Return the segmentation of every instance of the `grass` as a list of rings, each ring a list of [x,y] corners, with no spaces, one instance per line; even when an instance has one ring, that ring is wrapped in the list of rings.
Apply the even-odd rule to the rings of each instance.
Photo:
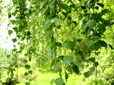
[[[59,77],[59,73],[56,71],[41,70],[37,69],[38,70],[33,70],[33,74],[32,74],[27,77],[31,77],[29,78],[34,77],[34,78],[30,80],[33,80],[29,83],[32,83],[29,85],[51,85],[51,83],[50,83],[52,79],[60,78]],[[74,74],[73,74],[71,75],[70,75],[68,80],[67,81],[66,85],[86,85],[86,81],[85,83],[83,76],[78,75]],[[15,84],[18,85],[24,85],[26,81],[27,81],[25,76],[24,75],[25,69],[24,68],[20,68],[18,69],[19,75],[18,73],[20,82],[19,84]],[[63,74],[63,78],[64,80],[64,76]],[[52,84],[55,85],[57,84]]]
[[[40,68],[42,69],[37,69],[31,70],[34,72],[31,74],[27,74],[29,75],[25,76],[24,73],[29,71],[30,70],[25,70],[25,68],[24,67],[18,68],[18,72],[16,68],[15,75],[19,74],[18,75],[18,77],[19,83],[15,85],[25,85],[25,82],[28,82],[31,78],[30,85],[51,85],[51,83],[50,83],[52,79],[56,79],[59,78],[59,73],[56,71],[51,71],[44,69]],[[85,79],[84,75],[76,75],[74,72],[71,76],[70,74],[69,77],[67,81],[67,83],[66,82],[65,80],[65,82],[66,84],[65,85],[94,85],[93,83],[95,82],[91,83],[92,77],[86,78]],[[64,80],[66,79],[64,77],[64,73],[62,77]],[[55,83],[52,85],[57,85]],[[94,77],[93,79],[95,79]]]

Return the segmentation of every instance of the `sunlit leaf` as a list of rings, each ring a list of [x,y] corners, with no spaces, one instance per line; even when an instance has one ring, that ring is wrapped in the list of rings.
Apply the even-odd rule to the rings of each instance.
[[[48,57],[50,58],[53,54],[52,50],[51,49],[50,47],[48,50]]]
[[[56,85],[63,85],[64,84],[64,80],[61,78],[57,78],[55,81]]]
[[[54,23],[55,25],[59,25],[59,19],[57,18],[53,18],[52,20],[51,18],[51,23]]]
[[[81,64],[81,60],[76,60],[76,64],[79,65]]]
[[[98,62],[94,62],[93,66],[97,67],[99,64]]]
[[[30,82],[26,82],[25,85],[30,85]]]
[[[47,5],[44,10],[43,13],[44,14],[46,15],[47,14],[49,10],[49,6]]]
[[[85,42],[88,47],[92,46],[94,43],[94,41],[90,39],[86,39],[86,41]]]
[[[13,38],[12,41],[15,42],[18,40],[15,38]]]
[[[44,26],[44,30],[47,31],[49,27],[50,20],[48,20],[50,19],[46,20]]]
[[[84,73],[84,75],[87,79],[91,74],[91,73],[92,72],[88,71]]]
[[[52,13],[55,12],[55,5],[53,4],[51,4],[49,5],[50,9],[50,14],[54,14]]]
[[[64,47],[67,47],[65,48],[69,49],[73,50],[75,47],[75,43],[71,41],[67,40],[63,43]]]
[[[15,20],[11,20],[11,22],[13,25],[17,22]]]
[[[90,70],[91,74],[95,71],[95,67],[91,67]]]
[[[8,34],[10,35],[14,32],[12,30],[8,30]]]
[[[93,35],[92,40],[96,42],[100,40],[100,37],[98,36],[94,36]]]
[[[73,57],[71,56],[67,56],[63,58],[63,64],[67,65],[71,63],[73,61]]]
[[[53,85],[55,83],[55,79],[52,79],[51,81],[51,85]]]
[[[89,27],[91,27],[95,25],[96,23],[96,21],[95,20],[91,20],[89,21],[88,21],[86,25]]]
[[[69,11],[70,9],[70,7],[66,4],[60,4],[60,8],[66,10],[64,11]]]

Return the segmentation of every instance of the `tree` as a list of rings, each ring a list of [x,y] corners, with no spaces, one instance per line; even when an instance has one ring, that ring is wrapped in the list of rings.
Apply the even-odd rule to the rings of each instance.
[[[79,74],[81,73],[80,69],[84,67],[79,67],[83,65],[84,65],[85,62],[90,63],[94,64],[93,65],[89,67],[88,71],[84,72],[84,76],[88,78],[95,70],[96,68],[96,78],[97,76],[97,67],[99,64],[99,60],[98,62],[100,51],[104,48],[108,48],[109,50],[109,46],[113,51],[113,45],[107,37],[113,37],[114,35],[112,35],[114,30],[112,29],[114,25],[113,24],[113,17],[112,15],[114,12],[110,10],[114,7],[110,5],[108,9],[106,5],[106,0],[82,0],[76,0],[78,1],[72,0],[46,0],[48,1],[42,0],[12,0],[14,10],[12,11],[8,11],[8,16],[11,24],[15,25],[12,30],[8,30],[9,35],[13,34],[13,29],[16,33],[16,38],[12,39],[14,43],[18,41],[19,49],[14,49],[15,53],[21,53],[24,49],[25,51],[25,55],[29,57],[29,61],[32,61],[32,57],[38,59],[39,64],[40,62],[40,58],[42,61],[51,60],[51,66],[55,65],[55,62],[59,67],[60,77],[55,80],[56,85],[62,85],[64,84],[64,80],[62,78],[62,72],[63,74],[64,72],[66,81],[67,81],[69,73],[76,72],[74,73]],[[13,15],[15,18],[13,21],[11,18]],[[109,0],[110,4],[114,2],[111,0]],[[107,33],[111,33],[111,35],[107,35]],[[55,57],[53,57],[54,55],[55,53]],[[44,64],[44,62],[41,63]],[[43,57],[38,57],[41,56]]]

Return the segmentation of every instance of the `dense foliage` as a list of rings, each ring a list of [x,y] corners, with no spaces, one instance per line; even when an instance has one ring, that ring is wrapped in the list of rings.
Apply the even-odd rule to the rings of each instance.
[[[9,81],[10,83],[10,79],[13,79],[14,75],[15,68],[24,67],[25,67],[26,71],[24,74],[26,76],[33,73],[31,69],[35,69],[34,65],[44,68],[51,69],[51,70],[56,69],[59,73],[59,77],[55,79],[52,79],[51,84],[56,83],[56,85],[64,85],[66,84],[69,77],[73,72],[77,75],[84,75],[85,78],[89,78],[91,75],[95,75],[95,80],[91,81],[91,83],[95,83],[97,85],[114,84],[114,42],[113,44],[114,38],[114,15],[113,17],[114,12],[113,7],[114,9],[114,1],[112,0],[12,0],[7,7],[7,10],[9,22],[8,26],[14,25],[12,29],[8,29],[8,31],[9,37],[12,33],[16,33],[16,37],[12,39],[12,40],[14,44],[14,48],[10,54],[6,51],[8,60],[11,62],[6,68],[9,72],[8,75],[10,75]],[[31,79],[27,79],[26,85],[30,84]],[[18,43],[18,47],[17,49],[16,43]],[[11,61],[13,57],[14,61]],[[103,77],[100,81],[99,77],[100,78]],[[11,80],[14,83],[12,84],[16,83]],[[0,55],[1,56],[4,54]],[[4,59],[6,58],[1,58]]]

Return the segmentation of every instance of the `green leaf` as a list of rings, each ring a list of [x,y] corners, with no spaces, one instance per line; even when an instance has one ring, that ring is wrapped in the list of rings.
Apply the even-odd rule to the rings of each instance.
[[[81,27],[82,31],[85,31],[87,27],[87,25],[83,23],[82,23]]]
[[[11,56],[12,55],[7,55],[7,58],[10,58]]]
[[[29,70],[28,73],[31,74],[32,74],[32,70]]]
[[[62,55],[58,57],[58,59],[63,60],[64,56],[63,57]]]
[[[93,35],[92,40],[96,42],[100,40],[100,37],[98,36],[94,36]]]
[[[51,21],[51,23],[54,23],[55,25],[59,25],[59,19],[57,18],[52,18]]]
[[[51,68],[55,63],[55,59],[53,59],[51,63]]]
[[[81,42],[83,40],[81,39],[77,39],[78,42]]]
[[[29,74],[26,72],[23,74],[26,76]]]
[[[63,85],[64,84],[64,80],[61,78],[57,78],[55,81],[56,85]]]
[[[44,10],[43,13],[43,14],[47,15],[49,11],[49,6],[47,5]]]
[[[48,50],[48,57],[50,58],[53,54],[52,50],[51,49],[50,47]]]
[[[18,40],[15,38],[11,40],[14,42],[16,42]]]
[[[97,42],[93,44],[95,45],[93,45],[89,48],[93,48],[93,50],[97,50],[100,49],[101,45],[100,41]]]
[[[83,56],[83,52],[82,51],[78,51],[78,54],[81,56]]]
[[[107,49],[107,43],[104,41],[100,41],[102,47],[106,47]]]
[[[56,45],[52,45],[51,48],[52,53],[56,51]]]
[[[94,41],[90,39],[86,39],[86,41],[85,42],[88,47],[92,46],[94,43]]]
[[[114,47],[113,49],[112,45],[109,44],[109,47],[114,50]]]
[[[51,44],[55,43],[56,41],[54,37],[52,35],[51,40]]]
[[[103,23],[103,25],[108,26],[110,26],[111,23],[110,20],[104,20]]]
[[[59,25],[58,24],[57,29],[60,29],[61,27],[61,25]]]
[[[48,57],[50,58],[56,50],[56,45],[53,44],[48,50]]]
[[[40,5],[40,9],[42,9],[44,5],[44,3],[43,1]]]
[[[63,64],[67,65],[71,63],[73,61],[73,57],[71,56],[67,56],[63,58]]]
[[[91,58],[89,59],[91,62],[95,62],[95,58]]]
[[[67,40],[63,43],[64,47],[66,47],[68,49],[74,50],[75,47],[75,43],[71,41]]]
[[[61,47],[62,47],[62,44],[60,42],[56,42],[56,46]]]
[[[29,31],[27,31],[27,36],[30,36],[31,34],[31,32]]]
[[[101,11],[101,14],[104,15],[110,11],[107,9],[105,9]]]
[[[50,31],[47,33],[47,37],[51,37],[52,35],[52,31]]]
[[[98,10],[100,8],[98,6],[94,6],[96,7],[94,8]]]
[[[62,69],[60,67],[59,71],[59,75],[61,78],[62,74]]]
[[[30,85],[30,82],[26,82],[25,85]]]
[[[60,8],[63,9],[68,12],[70,9],[70,7],[66,4],[60,4]]]
[[[90,56],[89,53],[85,53],[84,56],[85,59]]]
[[[51,81],[51,85],[53,85],[55,83],[55,79],[52,79]]]
[[[49,5],[50,9],[50,15],[54,13],[55,11],[55,5],[51,4]]]
[[[91,74],[91,73],[92,72],[88,71],[84,73],[84,75],[87,79]]]
[[[11,22],[13,25],[17,22],[15,20],[11,20]]]
[[[8,30],[8,34],[10,35],[14,32],[12,30]]]
[[[79,69],[77,65],[73,65],[73,71],[77,74],[79,74]]]
[[[13,27],[13,29],[16,33],[18,28],[17,27]]]
[[[85,6],[81,6],[82,9],[86,9],[86,7]]]
[[[81,64],[81,60],[76,60],[76,64],[79,65]]]
[[[96,4],[103,8],[105,6],[101,3],[98,3]]]
[[[95,70],[95,67],[91,67],[90,70],[91,75]]]
[[[12,17],[11,16],[11,13],[9,11],[8,13],[8,18]]]
[[[97,67],[99,64],[98,62],[94,62],[93,66]]]
[[[47,21],[46,19],[44,26],[44,30],[47,31],[49,27],[50,19],[48,19]]]
[[[31,66],[27,64],[25,65],[25,69],[30,69]]]
[[[68,15],[68,13],[62,12],[62,13],[65,17],[65,19]]]
[[[67,82],[68,76],[68,74],[65,70],[65,79]]]
[[[91,20],[89,21],[85,24],[89,27],[91,27],[95,25],[96,23],[96,21],[95,20]]]

